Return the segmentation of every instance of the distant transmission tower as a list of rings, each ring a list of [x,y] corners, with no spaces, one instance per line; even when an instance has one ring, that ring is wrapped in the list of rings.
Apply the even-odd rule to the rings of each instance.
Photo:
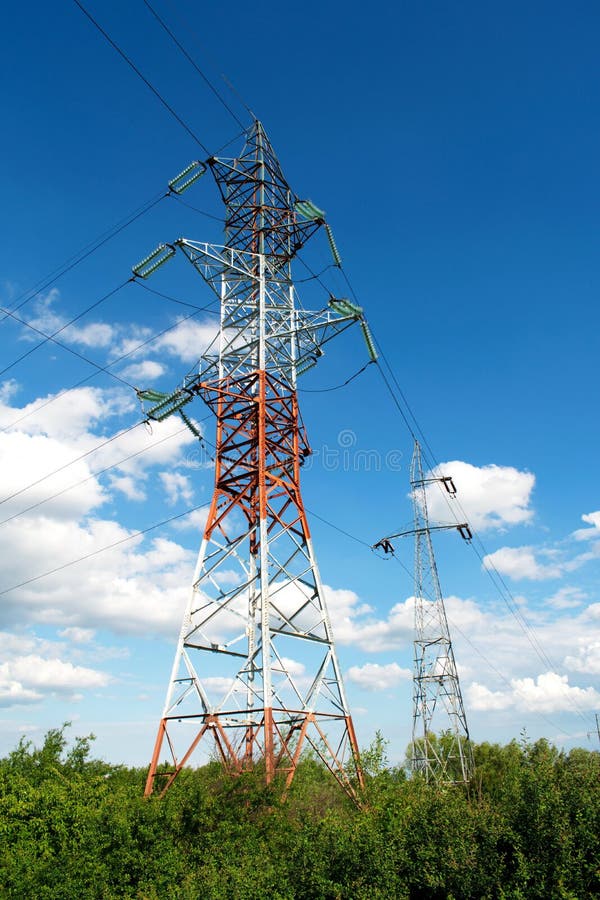
[[[423,773],[427,780],[440,783],[468,782],[473,772],[473,759],[467,723],[433,548],[431,532],[455,528],[466,541],[473,537],[468,523],[430,526],[427,503],[427,485],[438,483],[452,498],[457,492],[450,476],[424,477],[419,443],[415,441],[410,473],[414,516],[414,528],[383,538],[376,546],[393,553],[392,538],[415,535],[414,584],[415,619],[413,698],[413,722],[411,752],[411,767],[413,771]]]
[[[351,796],[362,782],[355,734],[345,695],[324,595],[300,491],[300,467],[310,452],[298,408],[296,378],[317,363],[324,343],[355,322],[360,323],[372,358],[376,353],[361,309],[346,299],[331,299],[328,308],[313,313],[298,306],[291,270],[291,260],[321,225],[327,234],[335,265],[341,262],[323,213],[309,201],[298,200],[288,185],[261,124],[256,120],[247,132],[243,152],[236,159],[214,158],[191,165],[170,186],[178,194],[210,168],[225,204],[225,246],[179,239],[172,245],[162,245],[133,270],[136,277],[145,278],[180,249],[221,300],[221,318],[219,335],[202,357],[199,370],[187,376],[182,386],[170,394],[140,390],[148,419],[161,420],[178,411],[192,429],[196,428],[181,408],[199,394],[217,419],[215,488],[182,627],[146,785],[146,794],[167,790],[200,743],[208,740],[226,769],[233,774],[259,767],[268,783],[280,775],[285,788],[291,783],[303,749],[311,748]],[[159,764],[164,749],[170,761],[166,769]]]

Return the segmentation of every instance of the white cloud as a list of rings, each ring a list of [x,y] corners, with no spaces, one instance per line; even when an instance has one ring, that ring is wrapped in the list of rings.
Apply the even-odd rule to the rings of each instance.
[[[189,477],[177,472],[162,471],[159,475],[165,491],[169,505],[174,505],[180,500],[190,503],[193,499],[193,489]]]
[[[107,390],[89,387],[80,387],[65,391],[61,394],[49,394],[44,397],[38,398],[22,407],[10,406],[6,402],[0,403],[0,427],[9,428],[16,419],[22,419],[18,423],[18,430],[31,435],[40,434],[59,440],[64,440],[74,447],[84,444],[90,440],[89,430],[99,423],[103,425],[113,416],[119,416],[135,409],[135,400],[132,392],[125,391],[119,388]]]
[[[56,288],[52,288],[46,295],[38,295],[34,302],[34,315],[29,321],[30,325],[46,334],[52,334],[64,328],[60,335],[62,341],[78,344],[87,347],[108,347],[114,339],[115,333],[115,326],[100,322],[89,322],[83,325],[75,324],[63,328],[71,316],[65,315],[58,312],[55,305],[60,300],[60,291]],[[40,337],[27,328],[22,332],[22,338],[29,341],[38,341]]]
[[[0,707],[8,707],[30,703],[38,702],[43,696],[40,692],[25,688],[18,682],[4,678],[0,670]]]
[[[158,537],[146,543],[138,536],[126,542],[132,532],[111,520],[66,521],[24,517],[15,520],[9,528],[0,529],[0,554],[4,561],[4,583],[9,586],[93,553],[108,545],[118,543],[117,547],[4,595],[0,616],[7,623],[34,622],[65,627],[109,628],[118,633],[135,633],[149,635],[164,633],[171,637],[176,634],[193,568],[193,554],[174,542]]]
[[[20,388],[16,380],[12,379],[9,379],[0,383],[0,404],[5,405],[17,394]]]
[[[72,461],[80,455],[62,441],[42,435],[30,435],[19,432],[8,432],[0,435],[0,452],[2,459],[0,470],[0,522],[23,509],[46,500],[76,483],[84,481],[76,490],[67,491],[45,505],[45,512],[55,517],[68,517],[84,515],[106,502],[106,495],[98,480],[92,476],[87,460]],[[28,489],[13,499],[6,499],[24,489]],[[50,474],[61,468],[56,474]]]
[[[186,498],[192,495],[191,479],[171,469],[184,461],[183,455],[195,439],[176,417],[156,425],[150,434],[140,425],[109,441],[110,431],[101,436],[94,432],[130,407],[132,400],[127,392],[80,387],[54,399],[43,410],[35,409],[39,401],[34,401],[21,408],[9,405],[12,391],[5,391],[0,406],[0,426],[31,412],[14,430],[0,433],[0,522],[14,514],[14,520],[0,524],[0,556],[3,561],[3,588],[15,585],[129,537],[132,532],[109,518],[99,518],[99,509],[119,491],[130,499],[143,498],[152,467],[170,467],[165,483],[172,496]],[[137,537],[110,550],[4,595],[0,609],[0,619],[13,626],[40,622],[66,629],[107,627],[119,633],[176,634],[192,572],[194,554],[161,535],[151,540]],[[26,486],[27,490],[10,502],[2,503],[2,499]],[[25,514],[18,513],[45,500],[49,501]],[[93,474],[110,466],[116,467],[104,475]],[[71,462],[90,450],[95,451],[77,462]],[[59,498],[48,500],[51,495],[64,491]],[[48,474],[65,466],[59,474]]]
[[[595,511],[581,516],[582,521],[593,527],[590,528],[577,529],[572,536],[577,540],[581,540],[596,539],[600,538],[600,511]]]
[[[173,527],[177,530],[193,530],[198,531],[199,535],[203,535],[207,520],[209,511],[208,506],[200,509],[195,510],[186,516],[173,522]]]
[[[531,496],[535,483],[535,475],[512,467],[492,464],[478,467],[466,462],[455,460],[440,465],[432,474],[452,476],[457,490],[457,498],[465,512],[469,522],[476,530],[503,529],[509,526],[530,522],[534,514],[530,506]],[[441,485],[430,485],[427,490],[427,501],[431,518],[447,522],[453,501]],[[463,515],[457,509],[456,514],[459,518]]]
[[[306,668],[302,662],[286,657],[282,657],[281,662],[286,672],[294,678],[300,678],[305,674]],[[274,668],[281,668],[279,667],[274,664]]]
[[[570,712],[578,710],[590,710],[596,708],[600,702],[600,693],[592,687],[583,688],[569,685],[568,676],[550,671],[539,675],[535,678],[529,677],[511,679],[509,690],[492,691],[475,681],[466,689],[467,703],[475,710],[491,711],[512,708],[523,711],[545,713]]]
[[[77,644],[88,644],[93,640],[95,633],[93,629],[77,627],[70,627],[59,631],[59,635],[67,640]]]
[[[467,686],[465,696],[467,708],[476,711],[496,711],[508,708],[512,702],[512,696],[509,692],[493,691],[478,682],[474,682]]]
[[[128,366],[121,374],[130,381],[138,382],[142,386],[155,380],[160,377],[166,372],[166,368],[163,364],[153,360],[148,359]]]
[[[352,666],[347,673],[348,680],[369,691],[384,691],[396,686],[401,682],[413,678],[410,669],[401,668],[397,663],[393,662],[384,666],[376,663],[367,663],[362,666]]]
[[[568,669],[590,675],[600,675],[600,640],[595,640],[589,641],[582,637],[576,656],[570,655],[565,658],[564,664]]]
[[[556,592],[545,601],[546,605],[558,610],[570,609],[579,607],[588,596],[585,592],[576,587],[564,586]]]
[[[146,492],[134,478],[130,475],[123,475],[109,474],[110,487],[125,495],[129,500],[136,501],[142,501],[146,499]]]
[[[200,323],[188,320],[180,322],[177,326],[160,337],[152,346],[157,350],[163,350],[179,358],[182,362],[191,363],[196,362],[202,355],[215,338],[218,332],[218,321]]]
[[[48,694],[69,694],[71,699],[79,698],[80,694],[74,695],[74,691],[103,688],[112,680],[107,673],[87,667],[75,665],[56,656],[48,658],[35,654],[29,654],[22,656],[16,656],[0,664],[0,705],[5,707],[41,701]]]
[[[57,658],[47,659],[37,655],[28,655],[0,665],[0,679],[15,679],[27,687],[54,690],[67,690],[107,686],[110,679],[106,673],[81,666],[77,666]]]
[[[493,553],[485,556],[483,562],[485,567],[490,568],[494,567],[501,575],[506,575],[515,580],[521,579],[542,580],[560,577],[563,571],[563,566],[552,563],[548,564],[540,563],[536,558],[534,550],[530,545],[516,548],[504,547],[499,549]]]
[[[94,322],[84,326],[71,325],[61,333],[61,339],[87,347],[108,347],[112,343],[115,333],[115,327],[106,323]]]
[[[0,402],[0,426],[8,426],[25,415],[14,429],[0,433],[0,453],[3,463],[0,473],[0,522],[12,515],[44,501],[43,512],[48,518],[80,517],[91,513],[108,500],[111,492],[119,492],[131,500],[142,500],[147,495],[144,484],[149,469],[158,464],[185,465],[189,446],[198,443],[176,416],[158,424],[150,432],[139,425],[111,440],[109,435],[101,439],[95,429],[135,407],[128,392],[80,387],[45,399],[51,401],[42,409],[37,409],[38,401],[30,403],[20,409]],[[106,485],[93,473],[114,467],[105,477]],[[2,504],[3,499],[24,488],[28,488],[12,501]],[[186,494],[185,485],[180,485],[180,494]],[[48,499],[60,492],[60,498]]]
[[[529,677],[521,679],[515,679],[512,683],[519,702],[526,710],[537,710],[543,712],[570,711],[574,706],[584,709],[592,709],[597,707],[600,702],[600,694],[593,687],[583,688],[569,685],[567,674],[563,676],[553,672],[547,672],[534,679]]]

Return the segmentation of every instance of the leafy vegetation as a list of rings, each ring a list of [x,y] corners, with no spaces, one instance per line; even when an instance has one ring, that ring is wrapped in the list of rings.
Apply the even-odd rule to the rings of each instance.
[[[277,788],[267,789],[251,774],[233,780],[223,776],[217,763],[183,773],[163,800],[142,798],[145,771],[106,764],[91,757],[90,738],[78,738],[69,750],[64,728],[50,731],[40,749],[23,740],[0,764],[0,896],[17,900],[75,900],[123,898],[185,900],[294,900],[298,898],[332,900],[425,900],[469,898],[581,900],[600,897],[600,754],[578,748],[565,755],[543,740],[501,746],[484,743],[475,747],[477,774],[469,790],[458,787],[437,788],[388,765],[380,736],[365,754],[366,808],[356,810],[324,769],[311,759],[303,760],[286,802],[279,802]]]

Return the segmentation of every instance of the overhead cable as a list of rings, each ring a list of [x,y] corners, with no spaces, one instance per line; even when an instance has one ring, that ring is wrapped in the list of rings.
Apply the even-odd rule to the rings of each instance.
[[[201,148],[208,157],[211,153],[201,140],[147,78],[142,73],[130,58],[110,36],[98,22],[88,11],[79,0],[72,0],[74,2],[104,38],[147,86],[160,102],[187,133]]]
[[[216,88],[179,41],[172,31],[147,0],[143,0],[145,5],[151,13],[188,61],[228,112],[241,127],[245,128],[244,124],[230,107]]]
[[[196,511],[209,506],[210,502],[205,502],[170,517],[145,528],[137,531],[123,538],[78,558],[69,561],[48,571],[24,580],[8,588],[0,590],[0,596],[4,595],[53,575],[81,562],[88,560],[101,554],[131,541],[138,537],[145,535],[176,520],[180,519]]]

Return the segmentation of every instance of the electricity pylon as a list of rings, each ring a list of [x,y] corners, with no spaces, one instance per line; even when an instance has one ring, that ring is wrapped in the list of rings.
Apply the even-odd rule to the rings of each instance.
[[[470,540],[472,536],[469,524],[430,525],[427,502],[427,485],[438,484],[451,497],[455,497],[456,489],[450,476],[424,476],[419,442],[415,441],[410,473],[414,528],[384,538],[375,545],[387,552],[394,552],[392,539],[412,535],[415,541],[414,572],[415,633],[414,644],[413,721],[410,760],[412,772],[422,773],[426,780],[439,783],[469,782],[473,769],[473,755],[448,623],[434,553],[431,532],[456,528],[463,539]]]
[[[228,771],[234,774],[259,767],[268,783],[280,775],[286,790],[293,778],[303,748],[312,748],[350,795],[356,797],[356,784],[362,784],[356,738],[345,694],[328,612],[300,490],[300,468],[310,451],[299,413],[296,378],[317,362],[324,344],[352,324],[359,321],[371,356],[376,356],[362,310],[346,299],[331,299],[327,309],[310,313],[298,305],[290,263],[309,238],[322,227],[327,234],[335,265],[341,262],[324,214],[309,201],[298,200],[288,185],[261,124],[256,120],[248,131],[242,154],[235,159],[215,158],[193,164],[170,185],[178,194],[210,168],[225,205],[225,245],[181,240],[160,247],[133,269],[135,277],[145,278],[180,249],[220,299],[221,320],[218,336],[201,358],[199,370],[187,376],[180,388],[169,394],[140,390],[149,419],[161,420],[178,411],[190,427],[195,427],[181,409],[198,394],[215,414],[217,420],[215,486],[146,783],[146,794],[167,790],[202,741],[212,740],[212,749]],[[166,771],[158,764],[164,747],[171,758]]]

